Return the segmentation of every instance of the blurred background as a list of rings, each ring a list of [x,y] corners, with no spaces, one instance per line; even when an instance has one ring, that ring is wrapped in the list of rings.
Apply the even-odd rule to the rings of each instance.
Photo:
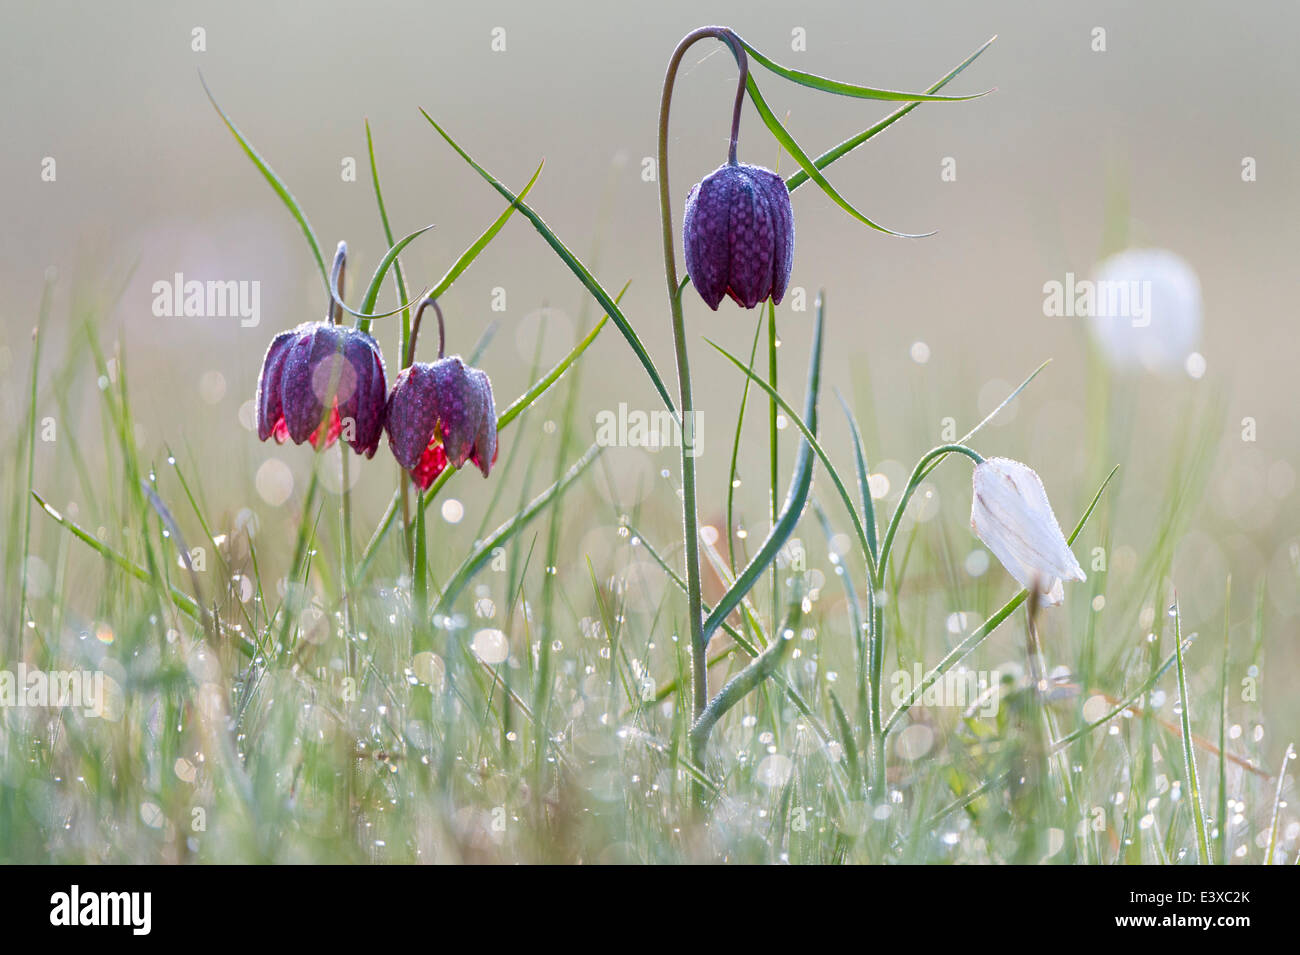
[[[851,399],[863,419],[873,466],[899,486],[916,455],[938,442],[947,417],[964,433],[1044,359],[1054,361],[976,446],[1037,467],[1067,528],[1113,463],[1123,462],[1109,533],[1130,566],[1141,566],[1166,503],[1180,492],[1178,464],[1187,447],[1204,447],[1204,477],[1184,503],[1173,569],[1192,626],[1221,620],[1225,577],[1232,572],[1245,594],[1268,579],[1269,621],[1293,636],[1298,593],[1296,378],[1300,347],[1291,316],[1300,207],[1296,7],[1290,4],[1127,3],[700,3],[665,0],[649,6],[518,1],[478,5],[289,3],[8,5],[0,46],[2,322],[0,406],[11,423],[23,420],[34,320],[46,276],[57,274],[45,355],[55,364],[72,325],[94,301],[104,337],[129,355],[139,442],[154,456],[179,448],[199,464],[210,509],[274,512],[308,471],[310,454],[258,444],[245,423],[263,350],[277,330],[324,316],[324,293],[300,232],[203,97],[200,70],[221,105],[303,203],[328,257],[337,239],[348,240],[353,291],[386,250],[369,180],[363,119],[369,118],[395,234],[438,223],[403,256],[412,292],[431,283],[502,209],[500,198],[449,149],[416,111],[423,106],[485,166],[516,190],[547,160],[530,202],[612,291],[632,281],[623,305],[668,380],[674,368],[662,276],[656,183],[642,177],[654,150],[660,79],[676,40],[702,22],[726,23],[778,62],[865,85],[920,91],[996,34],[997,42],[944,93],[997,92],[970,103],[926,104],[827,172],[842,193],[876,222],[932,238],[899,239],[864,229],[810,185],[793,197],[798,231],[792,286],[807,290],[807,311],[779,307],[784,392],[799,406],[815,290],[827,289],[828,382]],[[1172,249],[1196,270],[1203,295],[1202,369],[1111,379],[1091,351],[1084,319],[1044,316],[1044,283],[1088,274],[1104,254],[1126,244]],[[484,359],[501,407],[527,386],[535,353],[551,362],[598,318],[575,279],[518,216],[445,297],[450,351],[468,353],[493,321],[500,324]],[[715,314],[688,295],[698,404],[704,409],[703,508],[707,520],[721,509],[741,378],[701,337],[747,355],[758,318],[727,303]],[[688,54],[677,87],[670,148],[676,230],[687,188],[724,160],[735,67],[722,49],[701,43]],[[887,114],[890,105],[816,94],[754,68],[769,103],[813,156]],[[612,326],[584,362],[579,440],[604,408],[654,409],[654,391]],[[152,285],[174,277],[260,282],[262,322],[154,316]],[[659,471],[676,468],[673,454],[616,448],[604,474],[613,511],[646,496],[669,531],[676,504]],[[755,446],[742,462],[739,510],[766,520],[765,407],[746,424]],[[360,469],[358,511],[372,521],[387,502],[396,468],[383,455]],[[747,104],[740,145],[741,160],[793,170]],[[36,481],[59,507],[77,498],[50,447],[38,445]],[[961,531],[970,494],[958,471],[938,484],[946,522]],[[827,448],[848,466],[847,430],[833,400],[824,416]],[[92,387],[60,413],[96,419]],[[375,327],[393,365],[398,331],[392,318]],[[441,529],[451,547],[469,544],[473,522]],[[461,481],[457,490],[472,511],[482,482]],[[580,561],[585,527],[574,527],[565,550]],[[1289,639],[1274,649],[1295,664]],[[258,480],[268,459],[285,465]],[[548,434],[543,415],[524,425]]]

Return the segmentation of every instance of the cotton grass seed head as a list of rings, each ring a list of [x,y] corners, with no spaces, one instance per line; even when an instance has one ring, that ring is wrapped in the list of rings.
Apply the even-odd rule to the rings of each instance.
[[[1095,340],[1108,364],[1117,371],[1168,373],[1180,372],[1201,341],[1202,299],[1198,277],[1190,265],[1175,253],[1162,249],[1129,249],[1107,258],[1098,265],[1093,276],[1094,303],[1089,324]]]

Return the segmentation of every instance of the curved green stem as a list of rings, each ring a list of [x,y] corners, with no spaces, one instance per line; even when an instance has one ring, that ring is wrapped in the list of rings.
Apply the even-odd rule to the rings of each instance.
[[[735,162],[740,114],[748,72],[746,54],[737,36],[727,28],[703,27],[687,34],[676,47],[668,63],[662,93],[658,132],[658,171],[666,283],[671,311],[678,376],[683,438],[681,444],[683,499],[683,518],[688,589],[688,609],[691,638],[693,722],[701,716],[708,703],[706,644],[704,637],[696,487],[693,406],[688,351],[675,257],[668,166],[668,136],[670,107],[675,80],[683,55],[695,43],[704,38],[717,38],[728,45],[736,59],[740,74],[732,123],[729,160]]]
[[[964,454],[977,464],[985,460],[976,451],[962,444],[947,444],[935,448],[925,454],[917,463],[893,513],[880,546],[878,559],[874,569],[874,584],[871,590],[869,666],[870,698],[869,726],[872,742],[872,794],[877,801],[883,799],[886,785],[887,746],[886,739],[889,727],[883,717],[882,683],[883,679],[884,617],[879,595],[885,592],[885,576],[891,550],[903,515],[914,492],[929,472],[927,468],[952,453]]]
[[[888,560],[901,519],[912,496],[927,472],[927,465],[952,453],[958,453],[967,456],[976,464],[983,463],[983,457],[969,447],[959,444],[947,444],[935,448],[928,452],[918,461],[904,490],[897,507],[891,518],[883,539],[876,568],[876,584],[883,588]]]

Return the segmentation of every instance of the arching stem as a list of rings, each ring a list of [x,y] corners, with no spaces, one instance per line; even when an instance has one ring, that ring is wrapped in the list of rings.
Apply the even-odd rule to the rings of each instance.
[[[884,645],[884,619],[883,608],[877,594],[886,593],[886,572],[892,547],[904,513],[912,496],[923,480],[928,465],[953,453],[964,455],[977,465],[984,460],[976,451],[962,444],[947,444],[935,448],[923,455],[914,468],[885,532],[879,552],[872,589],[870,658],[868,662],[870,690],[869,726],[872,743],[872,797],[878,804],[885,799],[887,752],[886,729],[883,716],[883,697],[882,692]]]
[[[682,421],[681,459],[682,463],[683,515],[692,665],[692,724],[705,711],[708,701],[706,645],[703,634],[702,594],[696,488],[693,405],[688,352],[675,256],[668,163],[668,137],[670,108],[675,79],[683,56],[694,43],[706,38],[720,39],[731,49],[740,73],[732,121],[728,161],[735,163],[741,109],[748,74],[747,59],[743,46],[733,31],[722,27],[704,27],[687,34],[680,42],[669,60],[663,87],[658,130],[658,170],[666,282],[672,317]],[[698,766],[700,753],[693,743],[692,759]],[[696,784],[696,799],[702,798],[702,788]]]
[[[438,324],[439,339],[438,358],[443,358],[445,354],[445,324],[443,314],[435,298],[429,296],[420,302],[411,330],[407,352],[405,356],[403,368],[408,367],[414,363],[415,350],[424,310],[428,307],[432,307],[435,312]]]
[[[341,510],[340,533],[342,549],[341,580],[344,627],[346,674],[350,679],[355,676],[357,665],[356,653],[353,641],[353,622],[350,587],[353,568],[352,527],[349,449],[345,441],[339,440],[338,447],[341,458]],[[346,242],[339,241],[331,269],[330,289],[337,290],[338,298],[334,299],[332,290],[326,318],[337,326],[343,323],[343,310],[341,304],[343,298],[347,249]],[[345,777],[346,815],[351,825],[354,794],[354,779],[355,761],[350,758]],[[331,383],[331,393],[337,389],[338,382],[336,377]],[[335,366],[341,368],[341,360]]]
[[[337,325],[343,324],[343,312],[341,301],[343,294],[347,249],[346,242],[340,241],[337,247],[331,270],[330,289],[338,291],[338,300],[331,296],[327,310],[327,321]]]

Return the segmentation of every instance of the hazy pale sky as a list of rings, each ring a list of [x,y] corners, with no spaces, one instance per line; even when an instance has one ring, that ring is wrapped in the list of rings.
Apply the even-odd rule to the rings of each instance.
[[[394,231],[438,224],[403,257],[412,285],[430,285],[503,207],[498,197],[436,135],[416,110],[424,106],[487,167],[517,189],[546,158],[532,204],[612,290],[632,279],[624,307],[669,378],[672,356],[663,289],[656,183],[642,181],[643,158],[654,154],[659,87],[668,55],[684,32],[707,21],[728,24],[779,62],[849,81],[897,89],[924,89],[996,33],[999,40],[946,91],[996,93],[974,102],[925,105],[827,173],[839,190],[870,217],[903,231],[939,230],[931,239],[901,240],[864,229],[809,184],[794,194],[797,236],[792,287],[828,289],[828,378],[839,389],[872,399],[898,459],[929,445],[944,415],[967,428],[999,391],[1051,356],[1054,362],[1021,410],[1022,443],[1048,434],[1077,452],[1087,365],[1083,322],[1043,315],[1043,283],[1090,272],[1103,247],[1108,198],[1127,203],[1130,241],[1174,250],[1196,269],[1203,290],[1205,378],[1147,382],[1133,392],[1136,445],[1166,432],[1198,388],[1221,396],[1226,435],[1247,415],[1258,420],[1260,467],[1297,460],[1295,368],[1300,364],[1293,305],[1300,212],[1300,88],[1294,47],[1300,12],[1294,4],[945,2],[588,4],[530,1],[471,5],[402,3],[8,4],[0,44],[0,107],[7,145],[0,153],[0,283],[9,348],[6,402],[16,399],[43,274],[53,264],[61,277],[55,314],[67,315],[73,287],[114,288],[135,268],[110,318],[149,375],[137,380],[136,411],[165,434],[183,420],[225,428],[254,386],[259,359],[275,330],[324,314],[324,296],[301,234],[205,101],[198,75],[303,203],[327,256],[341,237],[352,247],[351,276],[368,275],[385,248],[371,192],[362,119],[371,120]],[[550,355],[596,318],[579,285],[520,217],[445,297],[451,351],[468,351],[492,319],[502,325],[486,361],[502,396],[524,387],[539,307],[552,306]],[[688,187],[723,161],[735,70],[725,51],[700,44],[685,59],[673,114],[671,153],[675,224]],[[890,105],[813,93],[754,67],[769,103],[813,155],[889,113]],[[187,278],[259,281],[261,323],[156,318],[151,285],[178,272]],[[655,406],[628,348],[609,329],[585,374],[592,407]],[[756,317],[727,304],[715,315],[692,297],[687,314],[693,332],[747,354]],[[696,338],[697,387],[727,421],[742,384],[733,370]],[[792,312],[789,299],[780,312],[787,382],[801,382],[811,314]],[[740,146],[742,161],[793,168],[747,104]],[[229,397],[210,408],[192,386],[208,370],[222,375]],[[1048,478],[1075,480],[1074,453],[1043,463]],[[377,326],[382,344],[394,349],[393,324]],[[491,311],[493,290],[506,290],[506,311]],[[1242,181],[1244,158],[1255,159],[1257,180]],[[922,367],[909,356],[919,340],[930,356]],[[357,161],[356,182],[342,176],[349,157]],[[55,161],[56,180],[43,181],[47,156]],[[841,444],[839,417],[826,424]],[[957,178],[940,178],[947,158]]]

